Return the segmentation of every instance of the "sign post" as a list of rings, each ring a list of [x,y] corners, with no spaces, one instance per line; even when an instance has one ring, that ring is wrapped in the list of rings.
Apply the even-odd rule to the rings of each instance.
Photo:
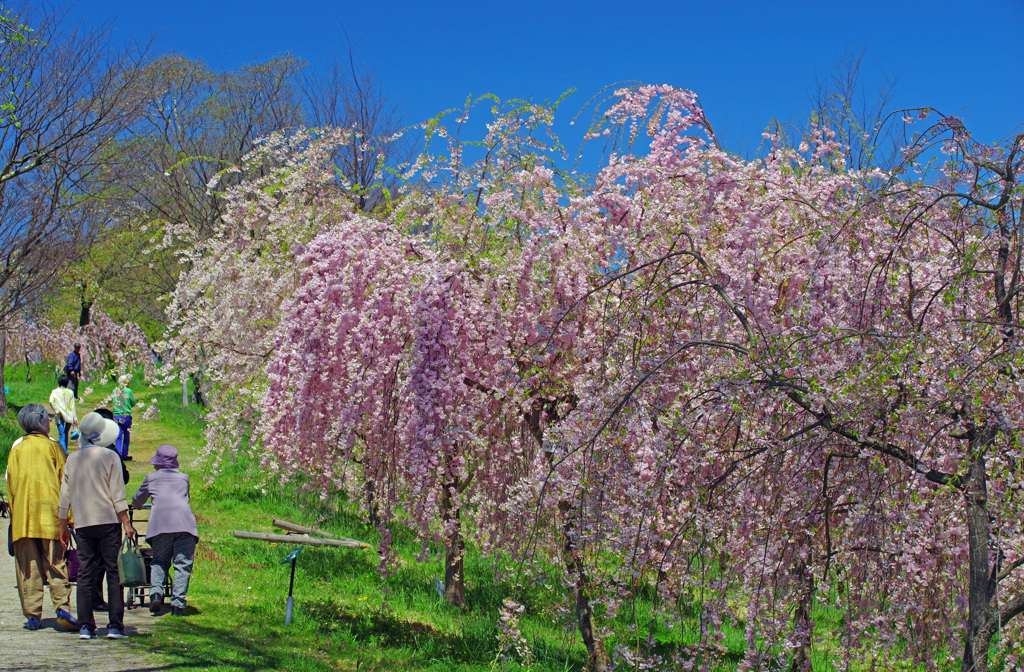
[[[297,557],[304,547],[300,546],[289,553],[281,564],[291,563],[289,591],[287,600],[285,625],[287,625],[291,622],[293,610],[293,590],[295,574],[295,565]]]
[[[331,536],[325,531],[281,520],[273,519],[273,525],[287,530],[303,533],[298,535],[281,535],[237,530],[233,532],[236,538],[256,539],[270,542],[291,544],[298,541],[306,545],[368,549],[373,547],[369,544],[348,538],[317,538],[307,535],[321,535],[327,537]],[[291,551],[281,563],[284,564],[291,563],[291,573],[287,603],[285,625],[290,624],[293,611],[293,594],[296,558],[305,546],[301,546]]]

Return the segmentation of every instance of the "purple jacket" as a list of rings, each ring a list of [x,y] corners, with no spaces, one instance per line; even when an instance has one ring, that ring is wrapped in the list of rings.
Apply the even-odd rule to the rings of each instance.
[[[153,504],[148,524],[146,537],[147,541],[160,534],[184,532],[198,538],[197,523],[189,503],[189,476],[176,469],[163,468],[150,473],[145,478],[132,500],[132,508],[140,508],[152,496]]]

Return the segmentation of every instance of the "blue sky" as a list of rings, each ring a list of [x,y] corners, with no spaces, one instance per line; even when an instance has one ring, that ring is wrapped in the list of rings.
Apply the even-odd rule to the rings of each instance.
[[[896,80],[895,103],[899,106],[933,106],[945,113],[961,115],[980,140],[996,141],[1024,123],[1024,0],[811,2],[563,1],[495,2],[300,0],[78,0],[71,15],[89,24],[112,19],[119,40],[156,34],[154,49],[206,60],[215,69],[231,69],[288,51],[317,65],[345,53],[343,26],[356,48],[358,59],[372,68],[411,124],[463,103],[467,95],[495,94],[503,98],[553,99],[569,88],[578,89],[559,115],[565,121],[605,86],[624,81],[667,83],[697,91],[712,122],[729,148],[746,154],[757,146],[760,132],[775,118],[797,122],[806,118],[816,79],[828,75],[844,52],[865,49],[862,82],[874,88],[888,78]],[[579,131],[560,124],[560,133],[571,136]],[[579,137],[563,137],[568,147],[578,146]]]

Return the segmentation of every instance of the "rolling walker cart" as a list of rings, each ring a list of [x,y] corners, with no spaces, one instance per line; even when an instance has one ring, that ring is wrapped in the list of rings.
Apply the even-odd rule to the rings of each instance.
[[[151,585],[151,568],[153,556],[152,548],[144,547],[140,545],[140,551],[142,555],[145,567],[145,573],[147,584],[134,587],[128,587],[125,599],[125,609],[131,609],[137,606],[141,607],[146,605],[149,601]],[[165,600],[169,600],[171,589],[170,572],[168,572],[163,583]],[[134,509],[129,508],[129,517],[139,536],[144,539],[146,529],[139,530],[136,524]],[[148,526],[148,514],[152,505],[148,503],[142,507],[147,513],[146,519],[137,521]]]

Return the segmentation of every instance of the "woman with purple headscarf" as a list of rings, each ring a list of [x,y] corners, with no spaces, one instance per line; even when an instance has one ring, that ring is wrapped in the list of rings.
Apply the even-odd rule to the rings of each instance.
[[[155,614],[160,612],[164,603],[163,584],[173,560],[174,573],[171,600],[171,615],[184,615],[187,591],[193,566],[195,549],[198,540],[197,523],[189,503],[189,476],[178,469],[178,451],[171,445],[160,445],[150,463],[156,470],[147,475],[132,500],[132,507],[138,509],[152,496],[153,503],[147,530],[146,540],[153,549],[151,574],[150,611]]]

